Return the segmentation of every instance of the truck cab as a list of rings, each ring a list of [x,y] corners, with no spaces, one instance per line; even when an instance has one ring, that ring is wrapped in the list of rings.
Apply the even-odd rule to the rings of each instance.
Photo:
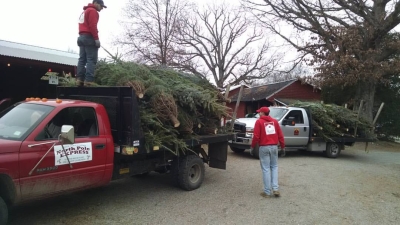
[[[46,100],[34,100],[16,104],[0,114],[0,168],[4,190],[5,185],[8,191],[15,194],[4,197],[9,202],[13,197],[17,201],[23,201],[60,192],[100,185],[107,183],[111,176],[110,172],[106,173],[107,164],[112,164],[113,154],[107,154],[106,148],[113,148],[112,136],[107,131],[109,127],[107,116],[102,106],[95,103],[76,101]],[[75,143],[67,152],[70,164],[66,161],[66,157],[57,140],[61,132],[61,127],[66,124],[74,125],[75,135]],[[50,151],[42,160],[42,158],[54,144],[54,150]],[[6,180],[12,180],[13,184],[3,184]]]

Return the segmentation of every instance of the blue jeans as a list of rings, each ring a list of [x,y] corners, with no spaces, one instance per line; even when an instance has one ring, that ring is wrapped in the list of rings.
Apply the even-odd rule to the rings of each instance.
[[[85,35],[80,35],[78,38],[77,43],[80,48],[79,53],[79,58],[77,68],[77,79],[81,81],[90,82],[94,82],[94,73],[98,58],[98,47],[96,47],[95,41],[93,37],[90,35],[83,34]]]
[[[278,191],[279,187],[278,182],[278,147],[275,145],[272,145],[268,146],[260,146],[259,149],[259,155],[262,172],[264,187],[264,191],[267,195],[271,195],[271,179],[272,181],[272,190],[274,191]]]

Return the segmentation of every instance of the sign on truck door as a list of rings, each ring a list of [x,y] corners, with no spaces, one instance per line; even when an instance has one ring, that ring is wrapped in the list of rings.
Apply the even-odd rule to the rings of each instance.
[[[289,119],[289,117],[293,117],[295,122],[295,126],[281,126],[282,131],[285,138],[285,145],[290,146],[302,146],[307,145],[309,136],[309,123],[308,118],[305,114],[303,110],[292,110],[283,118],[285,119]]]

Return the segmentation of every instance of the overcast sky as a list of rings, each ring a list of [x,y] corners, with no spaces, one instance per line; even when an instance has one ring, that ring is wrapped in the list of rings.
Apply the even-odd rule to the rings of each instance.
[[[0,39],[10,41],[44,47],[62,50],[66,51],[70,48],[78,52],[76,41],[78,34],[78,19],[83,10],[83,6],[88,4],[91,0],[71,0],[67,1],[55,0],[38,0],[34,1],[30,0],[8,0],[3,2],[0,8],[0,17],[1,25]],[[100,18],[98,26],[99,32],[99,36],[103,46],[111,49],[111,43],[113,36],[122,32],[118,22],[121,18],[121,11],[128,0],[105,0],[105,4],[109,7],[100,12]],[[106,53],[101,49],[99,54],[104,57]]]
[[[0,39],[10,41],[66,51],[70,49],[78,52],[76,41],[78,34],[78,19],[83,10],[83,6],[87,5],[92,0],[38,0],[34,1],[30,0],[3,0],[0,9],[0,18],[1,24],[0,29]],[[108,8],[101,11],[98,27],[101,44],[110,51],[117,51],[111,44],[115,36],[122,33],[122,28],[119,24],[119,21],[123,20],[122,11],[128,0],[104,0],[105,4]],[[98,55],[105,58],[108,54],[101,48]],[[195,2],[201,3],[221,0],[192,0]],[[230,2],[239,2],[239,0],[230,0]]]

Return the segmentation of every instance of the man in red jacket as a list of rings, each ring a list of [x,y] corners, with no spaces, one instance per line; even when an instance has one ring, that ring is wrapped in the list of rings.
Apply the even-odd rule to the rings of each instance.
[[[272,191],[275,197],[279,197],[280,195],[278,181],[278,148],[277,146],[279,141],[284,156],[285,152],[285,148],[284,137],[278,121],[268,115],[270,111],[268,107],[262,107],[256,111],[260,114],[260,118],[256,122],[254,127],[253,136],[251,147],[254,148],[258,145],[259,147],[259,154],[261,169],[262,169],[264,188],[264,192],[261,193],[261,196],[267,198],[271,197],[271,177],[272,179]]]
[[[93,0],[93,2],[83,7],[84,12],[80,15],[79,20],[79,36],[77,42],[80,49],[79,54],[79,58],[77,68],[77,86],[91,86],[94,81],[94,72],[98,57],[98,49],[100,48],[100,44],[97,25],[99,20],[99,13],[103,8],[107,8],[102,0]]]

